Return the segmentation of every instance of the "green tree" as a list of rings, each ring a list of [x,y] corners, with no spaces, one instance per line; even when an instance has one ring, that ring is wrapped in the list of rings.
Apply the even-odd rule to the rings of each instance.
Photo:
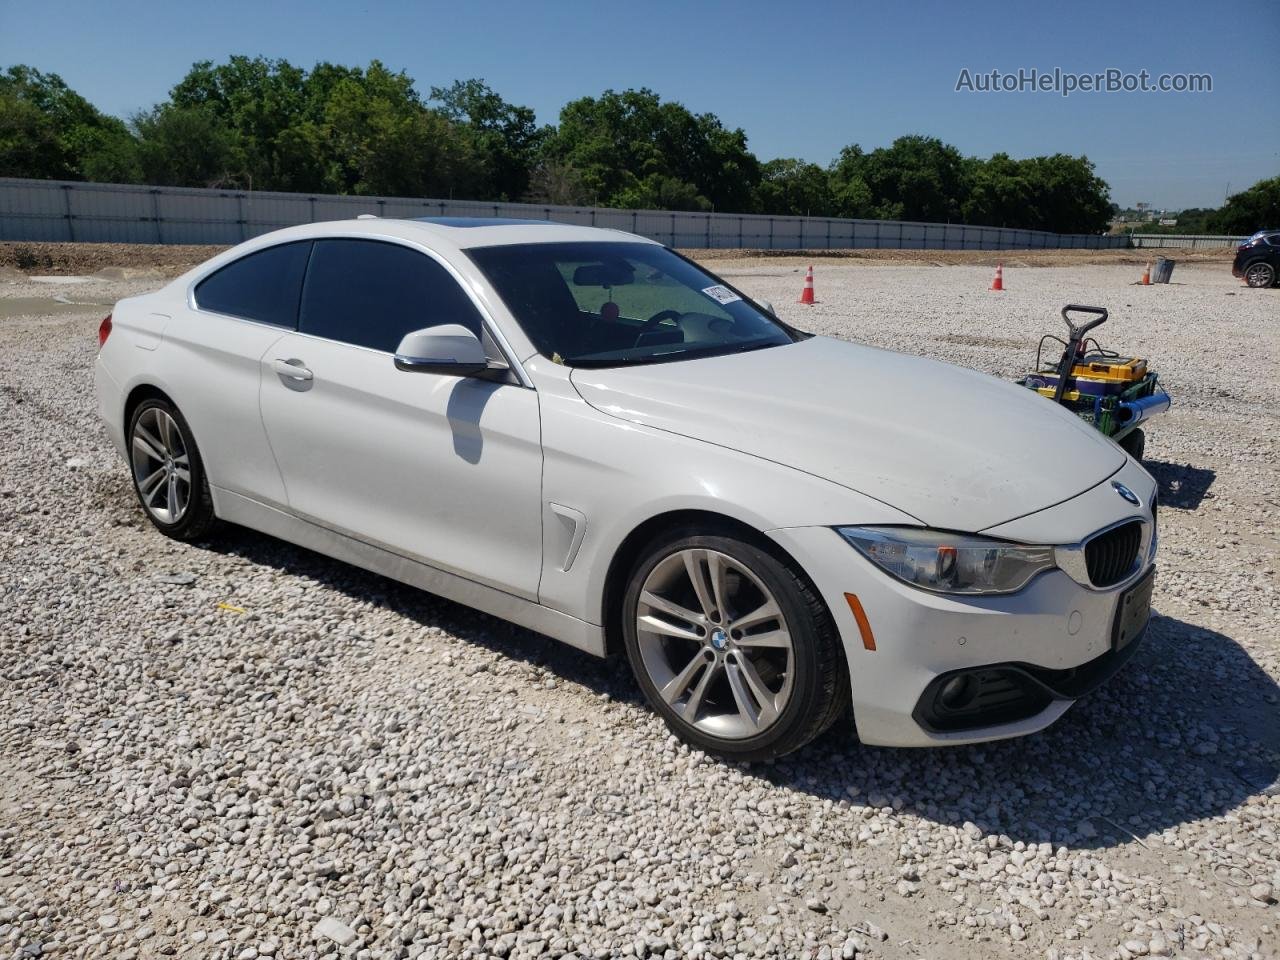
[[[839,217],[857,219],[873,218],[877,215],[875,211],[875,199],[863,175],[864,153],[859,145],[855,144],[845,147],[828,169],[829,188],[831,193],[833,214]]]
[[[959,218],[964,180],[964,163],[959,151],[935,138],[913,135],[897,138],[891,146],[865,153],[855,145],[845,148],[831,168],[832,191],[845,202],[838,205],[845,211],[863,196],[863,192],[857,181],[865,185],[873,204],[869,215],[879,218],[944,222]]]
[[[1033,206],[1024,222],[1009,225],[1066,233],[1096,233],[1106,230],[1111,215],[1108,185],[1094,173],[1093,165],[1085,156],[1073,157],[1062,153],[1050,156],[1034,157],[1021,161],[1020,166],[1026,178]]]
[[[681,104],[663,101],[652,90],[607,91],[599,97],[586,97],[570,102],[561,110],[559,126],[547,140],[545,157],[579,170],[584,185],[596,201],[607,206],[622,206],[633,201],[664,204],[668,209],[746,210],[759,175],[759,161],[747,150],[745,133],[739,129],[727,130],[713,114],[694,115]]]
[[[472,151],[483,168],[484,180],[477,188],[486,199],[516,200],[528,193],[531,172],[546,131],[538,128],[534,112],[531,108],[509,104],[481,79],[455,81],[450,87],[431,88],[430,100],[439,103],[441,112],[466,132],[472,142]]]
[[[15,65],[0,74],[0,176],[79,180],[88,179],[119,182],[135,182],[140,176],[135,144],[123,121],[103,114],[73,90],[56,74],[46,74],[26,65]]]
[[[484,173],[477,170],[475,145],[464,135],[463,124],[425,105],[405,72],[393,72],[375,59],[366,69],[318,62],[309,72],[284,60],[232,56],[226,63],[198,62],[174,88],[168,101],[133,119],[148,177],[155,182],[200,185],[219,184],[258,189],[371,194],[474,196],[486,191]]]
[[[1261,229],[1280,227],[1280,176],[1258,182],[1246,190],[1230,196],[1224,206],[1207,218],[1207,226],[1211,231],[1226,234],[1249,235]]]
[[[966,223],[1076,233],[1091,233],[1105,230],[1112,212],[1108,185],[1096,175],[1089,159],[1060,154],[1018,160],[1000,152],[987,159],[962,157],[957,149],[934,138],[907,136],[896,139],[891,146],[866,153],[856,144],[845,148],[829,170],[834,210],[839,216],[943,222],[958,220]]]
[[[693,184],[662,173],[654,172],[642,179],[630,183],[613,196],[611,205],[624,208],[694,211],[709,211],[713,205],[705,196],[701,195]]]
[[[483,183],[475,173],[472,150],[456,124],[444,114],[424,107],[405,73],[393,73],[376,60],[363,73],[342,78],[334,86],[326,103],[324,123],[328,136],[327,143],[344,193],[473,197]]]
[[[966,193],[961,203],[961,215],[964,223],[1001,227],[1039,227],[1043,221],[1034,212],[1034,190],[1023,169],[1023,162],[1010,158],[1007,154],[997,153],[987,160],[976,158],[965,158]]]
[[[320,105],[308,96],[306,71],[285,61],[232,55],[226,63],[214,65],[211,61],[198,61],[172,90],[168,102],[155,109],[158,116],[168,111],[184,111],[189,118],[197,111],[218,129],[231,132],[228,139],[234,156],[227,162],[239,176],[252,181],[255,188],[318,190],[324,185],[300,178],[288,162],[297,156],[281,157],[280,144],[285,132],[305,121],[309,108],[313,119]],[[189,178],[194,179],[204,173],[191,170]]]
[[[799,159],[779,158],[762,164],[760,181],[755,189],[752,209],[759,213],[782,216],[798,215],[805,216],[830,216],[834,210],[830,178],[822,167]]]
[[[592,198],[591,192],[584,182],[581,172],[569,164],[551,159],[545,159],[538,162],[531,171],[528,190],[522,199],[527,202],[542,204],[577,206],[589,204]]]
[[[249,174],[243,165],[243,151],[239,149],[235,133],[224,124],[208,106],[179,106],[166,105],[134,116],[132,123],[139,140],[138,151],[143,181],[151,184],[173,186],[207,187],[216,184],[249,187]]]

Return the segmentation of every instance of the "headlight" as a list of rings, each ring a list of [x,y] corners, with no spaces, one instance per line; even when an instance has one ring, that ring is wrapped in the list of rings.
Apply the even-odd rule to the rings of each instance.
[[[1014,593],[1040,573],[1055,567],[1052,547],[1022,545],[974,536],[965,536],[926,529],[886,527],[841,527],[837,531],[863,555],[893,576],[912,586],[940,593],[973,595]]]

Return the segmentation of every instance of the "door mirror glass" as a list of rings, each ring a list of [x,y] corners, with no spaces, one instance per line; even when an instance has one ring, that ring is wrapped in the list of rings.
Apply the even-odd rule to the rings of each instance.
[[[462,376],[469,376],[485,370],[488,366],[483,346],[475,334],[461,324],[442,324],[407,333],[401,340],[395,352],[394,362],[398,370]]]

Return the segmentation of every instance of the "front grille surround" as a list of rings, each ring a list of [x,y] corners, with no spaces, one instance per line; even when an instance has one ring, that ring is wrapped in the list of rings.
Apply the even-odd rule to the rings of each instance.
[[[1142,555],[1144,524],[1142,520],[1134,518],[1097,534],[1085,542],[1084,549],[1087,573],[1091,584],[1098,588],[1110,587],[1122,582],[1132,574]]]
[[[1155,523],[1145,517],[1138,515],[1124,519],[1098,530],[1078,543],[1055,546],[1055,561],[1057,566],[1083,587],[1096,591],[1109,591],[1134,579],[1154,559]],[[1136,530],[1137,549],[1127,565],[1120,562],[1125,557],[1116,553],[1118,547],[1124,547],[1127,553],[1128,541],[1133,539]]]

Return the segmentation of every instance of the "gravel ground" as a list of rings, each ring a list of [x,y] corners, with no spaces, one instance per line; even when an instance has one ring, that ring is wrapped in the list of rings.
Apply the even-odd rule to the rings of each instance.
[[[1006,294],[987,293],[988,268],[821,265],[815,308],[798,307],[798,263],[720,259],[715,267],[804,327],[1011,375],[1029,364],[1039,331],[1058,329],[1057,308],[1071,299],[1112,308],[1102,340],[1153,356],[1176,402],[1151,428],[1147,450],[1163,496],[1161,571],[1149,639],[1127,670],[1041,735],[999,744],[925,752],[866,747],[841,730],[776,764],[736,767],[682,747],[641,703],[624,663],[598,661],[482,615],[253,533],[231,530],[198,547],[167,542],[146,523],[93,415],[90,370],[101,303],[147,288],[144,281],[0,286],[0,956],[189,957],[975,957],[1275,957],[1280,950],[1280,669],[1277,445],[1280,291],[1247,291],[1218,267],[1179,266],[1173,286],[1137,287],[1132,265],[1005,270]]]

